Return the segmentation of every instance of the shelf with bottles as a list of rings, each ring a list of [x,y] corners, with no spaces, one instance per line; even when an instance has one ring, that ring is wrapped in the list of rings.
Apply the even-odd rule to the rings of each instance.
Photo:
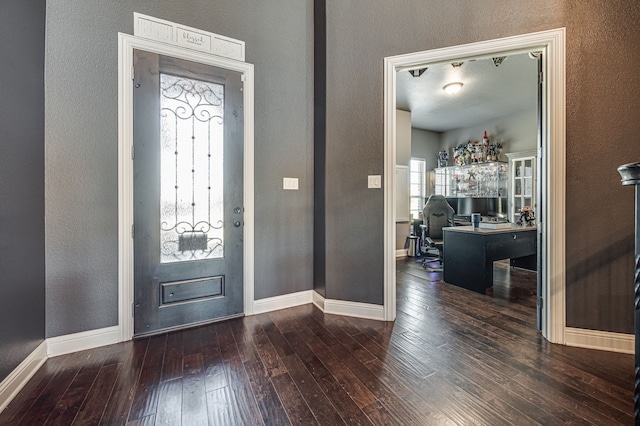
[[[494,161],[492,162],[476,163],[460,166],[454,166],[442,167],[434,169],[435,175],[435,190],[436,194],[443,195],[447,197],[507,197],[508,173],[508,163]]]

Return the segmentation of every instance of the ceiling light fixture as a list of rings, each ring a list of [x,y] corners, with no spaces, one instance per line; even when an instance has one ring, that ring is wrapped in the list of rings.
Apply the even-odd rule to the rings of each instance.
[[[451,95],[455,94],[459,92],[463,85],[463,83],[459,82],[454,82],[446,85],[443,88],[447,93]]]

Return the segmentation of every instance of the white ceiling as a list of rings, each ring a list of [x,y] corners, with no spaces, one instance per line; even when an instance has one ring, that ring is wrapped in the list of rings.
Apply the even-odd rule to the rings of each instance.
[[[409,71],[398,71],[396,83],[397,94],[396,101],[397,108],[411,112],[412,127],[438,132],[473,126],[494,119],[534,108],[537,97],[537,61],[529,57],[528,53],[508,56],[497,68],[491,58],[466,61],[459,67],[454,67],[449,63],[430,66],[420,77],[413,77]],[[463,88],[456,95],[449,95],[443,90],[443,86],[452,82],[463,82]]]

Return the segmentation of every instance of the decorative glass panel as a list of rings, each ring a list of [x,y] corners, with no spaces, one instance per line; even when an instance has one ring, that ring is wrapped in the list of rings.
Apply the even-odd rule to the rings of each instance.
[[[521,179],[516,179],[514,182],[515,187],[514,190],[514,194],[517,195],[521,195],[522,193],[522,184]]]
[[[161,263],[216,258],[223,257],[223,135],[224,85],[160,73],[161,122],[161,224],[160,241]]]
[[[532,160],[528,159],[529,160],[525,160],[524,172],[524,176],[531,177],[532,175]]]
[[[529,196],[533,195],[532,194],[532,179],[529,177],[524,179],[524,195]]]

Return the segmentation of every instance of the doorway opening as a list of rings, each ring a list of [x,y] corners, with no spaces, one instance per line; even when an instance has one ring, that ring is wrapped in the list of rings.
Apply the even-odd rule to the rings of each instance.
[[[544,78],[541,119],[542,124],[541,143],[537,153],[540,160],[539,174],[544,186],[540,188],[539,229],[541,240],[539,252],[544,269],[539,272],[542,287],[540,295],[543,299],[542,320],[542,335],[552,343],[564,343],[565,277],[564,255],[565,183],[565,74],[564,29],[559,29],[530,34],[385,58],[385,155],[384,200],[385,204],[384,225],[385,244],[384,311],[386,320],[394,320],[396,305],[396,270],[395,266],[396,218],[395,167],[396,161],[396,80],[398,71],[416,70],[442,63],[458,63],[474,59],[500,57],[524,52],[541,51],[545,60],[542,71]]]

